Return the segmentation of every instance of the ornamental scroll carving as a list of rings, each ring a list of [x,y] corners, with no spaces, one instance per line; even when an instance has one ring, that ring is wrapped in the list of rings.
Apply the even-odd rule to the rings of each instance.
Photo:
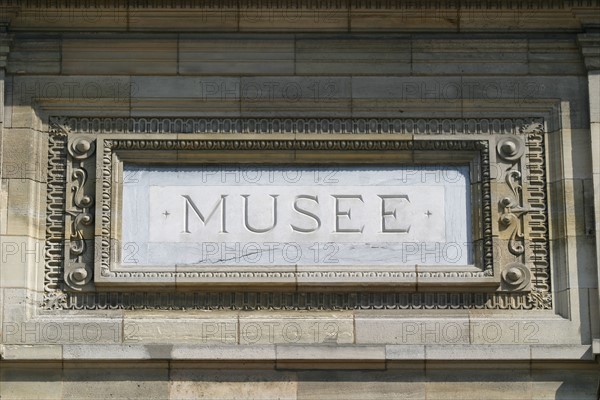
[[[510,253],[516,256],[524,254],[525,248],[522,242],[524,237],[522,216],[528,213],[531,210],[522,206],[522,188],[520,184],[521,176],[521,172],[514,170],[510,170],[506,172],[506,181],[514,196],[508,196],[504,197],[500,200],[500,204],[502,211],[500,221],[503,226],[510,231],[510,237],[508,246]]]
[[[506,244],[508,252],[503,259],[510,261],[503,266],[501,275],[503,286],[513,290],[527,290],[532,277],[531,270],[536,271],[538,267],[528,260],[527,248],[532,253],[536,251],[536,243],[531,240],[527,234],[527,225],[526,216],[530,214],[545,215],[545,208],[544,203],[526,202],[523,184],[524,178],[523,174],[529,166],[526,156],[526,139],[535,144],[539,140],[543,140],[543,126],[537,122],[525,126],[521,129],[522,137],[516,136],[502,137],[498,139],[496,148],[499,159],[498,166],[507,166],[503,173],[503,178],[508,190],[500,198],[498,202],[499,216],[499,231],[504,232],[507,237]],[[532,188],[545,197],[545,193],[534,187],[528,188],[530,197]],[[544,296],[535,294],[529,298],[538,300]],[[527,154],[529,160],[533,159],[532,154]],[[542,246],[548,245],[543,242]]]
[[[50,119],[47,209],[45,292],[42,306],[47,309],[151,308],[162,309],[278,309],[285,310],[344,309],[548,309],[551,305],[545,182],[545,157],[543,121],[528,118],[490,119],[385,119],[169,118],[106,118],[54,117]],[[501,184],[493,186],[489,170],[480,170],[487,204],[480,212],[485,247],[479,255],[483,261],[482,277],[489,277],[494,263],[494,275],[503,287],[497,292],[484,291],[458,292],[445,291],[417,292],[348,291],[343,293],[270,291],[251,292],[205,291],[190,291],[162,293],[145,290],[133,292],[122,291],[96,292],[93,288],[95,261],[98,275],[111,272],[105,263],[110,245],[104,234],[110,227],[111,210],[103,198],[114,190],[107,176],[98,176],[103,181],[96,186],[96,174],[113,173],[108,169],[96,171],[96,165],[110,165],[106,158],[114,149],[137,150],[136,146],[153,147],[157,142],[136,138],[153,134],[157,141],[161,141],[161,134],[175,132],[186,134],[220,134],[219,140],[200,142],[181,138],[171,144],[164,142],[156,147],[177,150],[221,148],[242,149],[250,143],[258,149],[304,146],[308,149],[346,150],[351,148],[374,150],[404,148],[409,142],[393,140],[383,146],[381,141],[409,135],[436,135],[428,140],[432,149],[447,150],[448,146],[464,146],[463,135],[473,135],[473,141],[482,155],[480,164],[502,168]],[[348,139],[294,144],[286,140],[276,145],[270,140],[245,140],[244,135],[288,134],[302,142],[301,134],[326,135],[348,134]],[[373,134],[373,140],[353,141],[352,134]],[[498,246],[491,240],[500,232],[507,239]],[[237,135],[223,145],[218,144],[225,134]],[[110,134],[131,135],[131,140],[110,138]],[[452,141],[454,135],[461,135],[461,140]],[[498,204],[495,222],[493,208]],[[427,146],[414,141],[415,146]],[[471,278],[458,274],[456,278]],[[371,271],[356,271],[367,274]]]
[[[69,232],[65,250],[66,255],[64,278],[65,283],[70,289],[80,290],[91,281],[93,273],[93,222],[94,190],[90,174],[94,168],[95,160],[91,158],[95,151],[95,144],[92,139],[85,137],[77,137],[69,141],[67,148],[68,154],[68,184],[69,192],[67,198],[67,207],[65,211]]]

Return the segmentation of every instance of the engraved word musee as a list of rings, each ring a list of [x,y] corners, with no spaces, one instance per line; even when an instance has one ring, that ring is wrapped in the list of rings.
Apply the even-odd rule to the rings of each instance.
[[[291,204],[279,205],[279,194],[273,194],[254,196],[247,194],[241,194],[243,227],[248,231],[257,234],[263,234],[276,228],[280,220],[289,221],[295,219],[289,213],[296,213],[298,217],[303,216],[304,221],[297,225],[293,222],[288,224],[290,229],[294,232],[303,233],[312,233],[322,228],[322,203],[328,202],[320,200],[318,195],[308,194],[298,194],[294,196]],[[406,216],[400,213],[405,211],[410,200],[408,194],[397,194],[377,195],[380,199],[380,205],[365,204],[363,194],[330,194],[333,205],[332,216],[333,222],[332,233],[362,233],[365,227],[365,223],[355,224],[351,214],[362,213],[368,214],[363,218],[367,223],[379,220],[382,233],[406,233],[410,231],[411,225],[400,221],[406,221]],[[183,210],[182,233],[190,234],[191,217],[195,216],[205,227],[218,212],[220,216],[220,233],[227,233],[227,204],[228,194],[221,194],[219,199],[208,213],[203,213],[191,197],[187,194],[182,194],[183,204]],[[258,221],[261,225],[251,222],[250,214],[269,215],[268,221]],[[251,210],[250,204],[252,196],[255,208]],[[270,207],[265,197],[270,198],[271,202]],[[428,210],[426,214],[430,216],[432,212]]]

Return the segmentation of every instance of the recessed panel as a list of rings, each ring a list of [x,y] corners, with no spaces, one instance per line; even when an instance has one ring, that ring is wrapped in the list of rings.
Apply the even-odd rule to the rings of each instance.
[[[302,265],[467,265],[472,264],[469,180],[469,166],[370,165],[366,166],[209,165],[179,167],[124,165],[121,266],[183,266]]]

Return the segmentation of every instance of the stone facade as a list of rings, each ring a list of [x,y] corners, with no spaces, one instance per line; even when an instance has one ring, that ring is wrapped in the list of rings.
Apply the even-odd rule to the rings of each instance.
[[[56,2],[7,0],[0,3],[0,177],[0,398],[15,398],[532,398],[597,399],[599,394],[600,314],[600,263],[600,4],[597,0],[515,1],[216,1],[202,2],[153,0],[88,2],[69,0]],[[123,267],[129,244],[123,242],[123,195],[128,165],[201,165],[208,164],[284,165],[468,165],[473,262],[468,265],[284,265]]]

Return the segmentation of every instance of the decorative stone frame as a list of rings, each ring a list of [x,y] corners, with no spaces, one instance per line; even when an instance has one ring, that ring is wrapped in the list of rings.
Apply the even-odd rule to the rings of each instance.
[[[64,308],[101,306],[109,302],[119,307],[133,307],[154,304],[158,307],[215,308],[378,308],[550,308],[549,274],[544,153],[544,123],[540,120],[506,119],[502,120],[348,119],[307,120],[303,119],[232,119],[52,118],[50,137],[47,255],[46,266],[46,306]],[[481,251],[474,256],[482,261],[477,269],[456,271],[411,271],[407,273],[393,269],[360,272],[336,271],[334,279],[320,279],[317,285],[328,288],[326,293],[299,287],[295,290],[273,290],[283,272],[277,271],[273,277],[266,268],[254,275],[253,271],[195,273],[191,284],[220,283],[223,289],[212,293],[200,285],[196,294],[174,291],[177,281],[189,278],[180,272],[125,272],[112,268],[118,236],[112,214],[118,215],[122,161],[155,160],[158,154],[166,162],[196,162],[222,156],[251,151],[255,153],[290,151],[319,153],[323,150],[372,156],[375,152],[391,150],[406,154],[436,152],[429,160],[440,162],[440,150],[452,156],[466,152],[475,163],[470,170],[479,176],[470,183],[481,186],[471,204],[480,206],[472,219],[479,227],[473,230],[473,239],[482,241]],[[139,292],[145,285],[173,283],[170,292]],[[292,271],[284,271],[283,278],[311,278]],[[346,283],[344,292],[330,292],[329,285]],[[135,291],[96,292],[98,288],[115,290],[115,286]],[[60,161],[68,154],[67,167],[62,175]],[[372,287],[355,290],[366,278]],[[391,286],[382,288],[381,281],[391,281]],[[243,134],[233,139],[227,136],[233,133]],[[264,287],[258,293],[252,285]],[[237,284],[227,286],[233,277]],[[453,136],[430,136],[441,133]]]

